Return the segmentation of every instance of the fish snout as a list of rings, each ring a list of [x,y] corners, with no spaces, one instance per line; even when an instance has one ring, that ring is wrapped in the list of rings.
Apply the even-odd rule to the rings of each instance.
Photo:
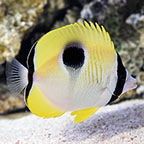
[[[124,93],[128,91],[136,88],[137,87],[137,83],[136,79],[132,77],[132,76],[128,74],[128,77],[124,85],[123,92],[121,93]]]

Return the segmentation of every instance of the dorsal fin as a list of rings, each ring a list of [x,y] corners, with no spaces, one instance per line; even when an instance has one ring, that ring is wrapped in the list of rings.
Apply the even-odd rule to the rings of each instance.
[[[109,55],[112,55],[108,57],[113,57],[113,54],[115,51],[114,46],[108,34],[102,26],[102,29],[101,29],[96,22],[95,26],[92,22],[89,22],[89,24],[86,22],[83,23],[79,22],[80,23],[76,23],[65,26],[51,31],[43,36],[38,42],[36,47],[37,51],[36,60],[36,65],[37,71],[45,62],[50,60],[54,57],[59,57],[59,55],[68,43],[75,42],[79,42],[83,43],[87,48],[89,44],[94,47],[99,49],[103,47],[103,49],[107,49],[106,52],[108,51],[112,51],[113,53],[111,54],[111,52],[108,52]]]

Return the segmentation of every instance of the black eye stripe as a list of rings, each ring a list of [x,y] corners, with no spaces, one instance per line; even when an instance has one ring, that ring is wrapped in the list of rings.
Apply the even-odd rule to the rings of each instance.
[[[117,96],[118,96],[122,93],[126,78],[126,72],[125,68],[122,63],[121,59],[118,53],[117,54],[118,64],[117,73],[118,77],[117,84],[115,90],[113,94]]]
[[[122,63],[121,59],[118,53],[117,54],[117,59],[118,63],[117,68],[117,74],[118,78],[117,82],[116,87],[110,100],[108,103],[108,104],[112,102],[118,98],[118,96],[122,93],[123,89],[126,79],[126,72],[125,68]]]

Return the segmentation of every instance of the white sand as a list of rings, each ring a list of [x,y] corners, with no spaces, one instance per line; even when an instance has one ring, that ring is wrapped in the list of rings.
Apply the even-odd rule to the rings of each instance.
[[[144,144],[144,100],[134,100],[132,101],[128,101],[117,105],[107,106],[102,108],[95,114],[87,120],[78,124],[74,124],[72,115],[71,117],[69,113],[67,113],[62,116],[58,118],[43,119],[35,116],[31,114],[26,115],[20,118],[13,119],[12,117],[8,117],[4,118],[0,117],[0,144]]]

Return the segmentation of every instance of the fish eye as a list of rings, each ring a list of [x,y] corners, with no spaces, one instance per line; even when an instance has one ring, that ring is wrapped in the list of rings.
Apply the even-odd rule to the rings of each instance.
[[[63,63],[68,67],[70,67],[76,69],[81,68],[84,63],[84,61],[85,57],[83,47],[76,43],[72,43],[74,44],[71,44],[67,46],[66,47],[63,52],[62,59],[63,57]]]

